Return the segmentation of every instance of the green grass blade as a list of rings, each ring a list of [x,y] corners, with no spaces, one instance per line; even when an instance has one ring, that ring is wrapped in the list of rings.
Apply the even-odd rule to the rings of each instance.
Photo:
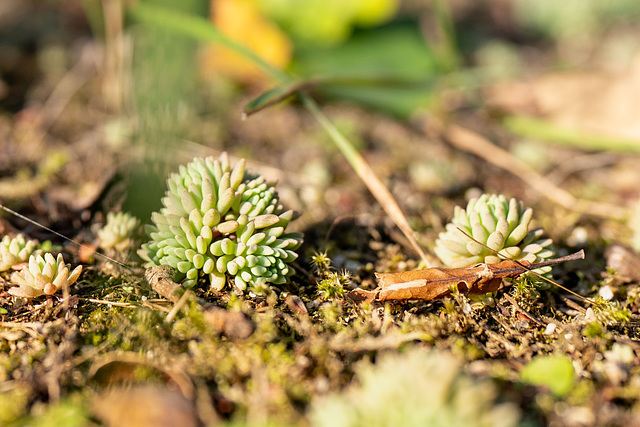
[[[228,38],[219,31],[211,22],[206,19],[196,16],[179,13],[173,10],[168,9],[143,3],[139,3],[128,10],[131,17],[140,22],[151,25],[170,31],[179,33],[201,41],[216,42],[232,50],[253,62],[274,78],[284,83],[292,81],[288,75],[265,61],[245,46]]]
[[[192,37],[198,40],[219,43],[252,61],[273,77],[285,85],[284,89],[265,94],[263,98],[254,104],[253,108],[272,104],[274,99],[287,94],[286,86],[294,83],[288,75],[267,63],[254,53],[242,45],[226,37],[211,23],[205,19],[176,12],[159,7],[139,4],[130,9],[132,17],[143,23]],[[383,208],[404,234],[426,265],[430,265],[427,256],[417,242],[413,232],[397,202],[391,193],[377,177],[371,168],[361,155],[328,118],[324,114],[316,103],[306,94],[299,92],[305,107],[311,112],[328,133],[338,148]]]
[[[509,116],[504,119],[504,124],[507,129],[517,135],[526,137],[539,139],[564,145],[576,147],[589,150],[625,152],[640,153],[640,141],[618,137],[592,134],[582,130],[575,130],[559,126],[547,120],[538,119],[520,116]]]
[[[405,235],[414,249],[428,268],[430,264],[426,255],[418,243],[413,232],[396,200],[386,187],[379,179],[365,160],[346,138],[339,131],[336,127],[326,116],[312,98],[305,94],[300,94],[302,101],[306,108],[314,115],[316,119],[324,128],[333,140],[343,155],[389,216]]]

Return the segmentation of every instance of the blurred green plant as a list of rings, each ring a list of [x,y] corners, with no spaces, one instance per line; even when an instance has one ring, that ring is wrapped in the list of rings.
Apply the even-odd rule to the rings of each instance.
[[[47,406],[44,410],[28,418],[25,423],[19,425],[36,425],[40,427],[54,427],[58,426],[73,427],[80,427],[92,425],[91,414],[88,408],[87,400],[78,393],[66,397],[59,401]]]
[[[640,17],[640,3],[634,0],[617,0],[611,1],[589,0],[569,0],[565,1],[547,0],[516,0],[514,4],[514,14],[517,21],[525,27],[547,37],[557,40],[562,41],[587,37],[597,37],[603,30],[605,26],[613,21],[620,23],[625,21],[630,22]]]
[[[349,37],[354,26],[363,27],[369,27],[377,25],[391,18],[399,6],[399,0],[257,0],[259,7],[264,14],[272,19],[299,43],[317,45],[334,45],[344,41]]]
[[[318,78],[317,88],[321,94],[335,98],[352,100],[406,119],[418,110],[427,108],[432,101],[433,91],[440,73],[438,59],[426,44],[419,30],[414,24],[398,23],[382,27],[358,32],[343,44],[325,48],[301,48],[297,50],[292,67],[294,73],[311,78]]]
[[[507,130],[517,135],[527,138],[533,138],[538,140],[547,141],[558,144],[592,150],[636,153],[640,153],[640,144],[635,140],[603,135],[599,135],[588,132],[560,126],[548,120],[534,118],[522,116],[506,116],[503,120],[503,124]]]
[[[126,212],[108,212],[106,224],[97,232],[98,244],[101,249],[114,249],[118,251],[126,251],[133,247],[133,242],[140,226],[140,222],[137,218]]]
[[[3,237],[0,243],[0,271],[5,271],[17,264],[27,261],[36,248],[38,243],[34,240],[26,240],[23,234],[19,234],[13,238],[7,235]]]
[[[565,356],[559,355],[544,355],[536,357],[523,368],[520,373],[520,381],[529,384],[548,387],[551,392],[558,398],[566,396],[571,390],[574,384],[575,371],[571,359]]]
[[[480,426],[505,427],[518,425],[519,412],[516,406],[510,403],[496,404],[497,390],[490,380],[477,379],[464,373],[461,360],[448,353],[420,348],[413,348],[402,354],[382,354],[374,364],[363,362],[356,366],[356,382],[347,387],[342,393],[335,393],[312,403],[311,415],[312,425],[317,427],[332,426],[348,427],[391,426]]]

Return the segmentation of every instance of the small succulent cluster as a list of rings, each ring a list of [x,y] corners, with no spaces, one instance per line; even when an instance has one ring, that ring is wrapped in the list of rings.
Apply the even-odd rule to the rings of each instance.
[[[12,295],[25,298],[34,298],[43,295],[52,295],[60,289],[72,285],[78,278],[82,271],[82,266],[78,266],[70,274],[69,269],[60,253],[55,259],[51,253],[45,253],[44,256],[40,255],[30,255],[28,266],[12,274],[11,281],[19,286],[11,288],[7,291]]]
[[[379,426],[493,426],[509,427],[518,425],[519,413],[517,406],[511,403],[494,404],[498,390],[490,380],[479,380],[464,373],[461,361],[451,354],[435,350],[415,348],[402,354],[394,353],[384,354],[377,359],[375,364],[363,362],[356,366],[356,381],[344,391],[313,402],[311,415],[312,425],[316,427],[333,426],[365,427],[374,425]]]
[[[479,263],[496,263],[504,259],[526,260],[532,263],[552,257],[553,252],[549,247],[553,241],[549,239],[542,239],[542,229],[529,230],[532,217],[532,208],[524,209],[523,204],[512,198],[508,201],[505,196],[484,194],[478,198],[469,200],[466,210],[456,206],[453,219],[446,227],[446,232],[440,233],[434,251],[446,267],[463,267]],[[541,272],[548,272],[551,267],[544,267]]]
[[[0,271],[5,271],[17,264],[27,261],[29,257],[36,249],[38,243],[34,240],[26,240],[23,234],[19,234],[13,238],[5,235],[0,242]]]
[[[285,229],[294,216],[294,211],[283,212],[273,184],[267,182],[264,177],[245,172],[245,160],[240,160],[232,168],[225,152],[218,160],[212,157],[197,158],[169,177],[167,195],[162,199],[163,209],[152,214],[152,224],[145,227],[152,241],[143,245],[138,253],[146,262],[145,266],[169,265],[175,268],[185,280],[183,286],[192,287],[203,273],[208,276],[212,289],[221,290],[231,276],[234,280],[235,287],[243,291],[248,286],[256,288],[267,283],[278,284],[284,283],[292,272],[288,264],[298,256],[295,252],[302,242],[302,233],[284,233]]]
[[[140,221],[133,216],[125,212],[120,212],[116,213],[110,212],[107,215],[107,223],[97,232],[98,244],[101,249],[114,249],[118,251],[125,251],[132,247],[135,235],[140,225]]]

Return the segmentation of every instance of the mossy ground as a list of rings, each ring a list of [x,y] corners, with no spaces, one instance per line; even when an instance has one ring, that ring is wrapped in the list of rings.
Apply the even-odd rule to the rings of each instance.
[[[422,246],[430,250],[457,205],[464,205],[466,197],[487,191],[515,197],[534,208],[534,218],[562,254],[584,248],[588,259],[554,267],[553,279],[596,302],[593,306],[533,277],[517,280],[491,298],[477,299],[458,294],[444,301],[367,305],[353,304],[344,293],[354,287],[375,288],[374,272],[393,272],[420,268],[419,259],[310,115],[294,103],[263,111],[243,122],[238,113],[250,97],[223,84],[208,84],[172,132],[181,135],[177,143],[162,140],[163,127],[146,134],[147,118],[114,113],[99,102],[103,89],[100,70],[85,75],[87,84],[69,95],[63,114],[55,115],[45,97],[56,89],[56,54],[71,64],[80,52],[54,43],[34,53],[26,49],[19,56],[25,61],[55,61],[38,76],[20,75],[23,89],[4,102],[0,120],[0,202],[80,242],[91,243],[106,211],[124,207],[147,221],[149,212],[158,208],[167,172],[195,157],[224,151],[249,158],[250,166],[277,180],[283,204],[304,214],[291,225],[306,236],[290,283],[259,294],[207,291],[206,282],[197,287],[179,310],[148,288],[140,269],[129,271],[96,257],[88,260],[77,247],[22,220],[2,214],[0,233],[17,231],[64,246],[65,259],[75,265],[83,258],[86,268],[65,302],[59,296],[18,304],[5,292],[10,286],[8,273],[0,273],[0,425],[119,425],[120,415],[152,424],[157,410],[181,425],[309,425],[311,408],[321,408],[322,398],[357,383],[358,366],[389,354],[399,356],[416,347],[434,349],[461,359],[464,373],[496,384],[496,401],[519,407],[521,425],[631,425],[640,414],[639,279],[608,269],[604,251],[615,241],[630,242],[629,230],[624,222],[577,214],[540,197],[515,177],[426,134],[420,120],[404,122],[346,104],[329,104],[324,108],[359,149],[400,202]],[[638,194],[637,158],[611,152],[605,166],[591,170],[562,169],[563,162],[584,153],[579,148],[542,147],[543,171],[565,173],[561,186],[577,196],[623,205]],[[522,380],[521,371],[542,354],[568,357],[575,374],[573,382],[563,394]],[[477,106],[472,95],[459,94],[458,107],[447,111],[448,118],[488,135],[507,150],[518,145],[491,114]],[[637,255],[629,251],[624,265],[638,264]],[[114,254],[131,265],[134,256]],[[611,301],[597,298],[606,287]],[[537,46],[545,59],[554,55]],[[171,158],[158,159],[159,151]]]

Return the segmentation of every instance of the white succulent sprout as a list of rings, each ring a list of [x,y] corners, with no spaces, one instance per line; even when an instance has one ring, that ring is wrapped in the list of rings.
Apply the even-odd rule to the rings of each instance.
[[[145,266],[168,265],[174,267],[185,280],[182,284],[186,287],[194,286],[200,277],[207,275],[212,289],[220,290],[233,277],[236,288],[243,290],[249,285],[255,287],[268,283],[279,284],[284,283],[293,271],[287,264],[297,257],[295,251],[302,242],[302,233],[284,233],[285,228],[294,217],[293,211],[283,212],[274,185],[261,176],[245,172],[245,161],[241,160],[232,167],[227,156],[224,152],[218,159],[211,157],[203,159],[197,158],[169,177],[167,194],[162,200],[164,207],[151,215],[153,224],[145,227],[151,239],[138,253],[146,262]]]
[[[5,271],[16,265],[27,261],[29,257],[34,251],[37,245],[37,241],[33,240],[26,240],[23,234],[18,234],[16,237],[12,238],[8,236],[4,236],[0,242],[0,271]]]
[[[97,232],[98,244],[101,249],[114,249],[121,252],[128,250],[133,244],[134,236],[140,225],[140,221],[129,213],[123,212],[114,213],[108,212],[106,224]]]
[[[453,219],[446,227],[446,231],[439,234],[434,251],[446,267],[454,268],[467,266],[479,263],[497,263],[504,259],[524,260],[532,263],[539,262],[552,256],[554,252],[550,249],[551,239],[542,239],[543,229],[530,230],[533,212],[531,208],[525,209],[522,203],[513,198],[508,200],[504,195],[484,194],[478,198],[471,199],[465,209],[456,206]],[[535,271],[539,273],[547,273],[552,267],[545,267]]]
[[[44,256],[38,255],[30,255],[28,266],[12,274],[11,281],[19,286],[8,289],[8,292],[14,296],[26,298],[34,298],[44,295],[52,295],[62,288],[67,287],[75,283],[82,271],[82,266],[78,266],[70,273],[69,268],[65,263],[61,253],[55,259],[51,253],[45,253]]]

